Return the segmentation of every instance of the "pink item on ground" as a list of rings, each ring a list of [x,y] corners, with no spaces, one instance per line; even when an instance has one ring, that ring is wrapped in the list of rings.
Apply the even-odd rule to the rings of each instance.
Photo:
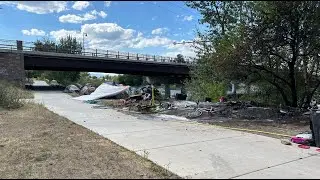
[[[291,139],[291,142],[299,144],[307,144],[309,139],[304,138],[300,137],[293,136]]]
[[[300,148],[307,149],[308,149],[311,147],[306,145],[301,144],[297,146]]]

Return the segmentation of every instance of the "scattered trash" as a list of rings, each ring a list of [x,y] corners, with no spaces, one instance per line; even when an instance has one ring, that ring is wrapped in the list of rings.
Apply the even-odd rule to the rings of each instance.
[[[300,134],[299,134],[295,136],[291,137],[291,142],[299,144],[310,144],[310,143],[312,140],[312,134],[309,132],[305,132]]]
[[[226,101],[225,97],[221,96],[223,97],[220,97],[219,102],[225,102]]]
[[[93,92],[95,91],[95,87],[91,86],[90,84],[86,84],[86,85],[82,87],[79,94],[82,95],[89,95]]]
[[[85,102],[86,103],[91,104],[95,104],[99,101],[92,100],[88,100],[83,102]]]
[[[301,144],[297,146],[300,148],[305,149],[310,149],[310,146]]]
[[[320,149],[316,149],[316,151],[320,152]]]
[[[130,87],[128,86],[116,86],[110,85],[106,83],[103,83],[93,92],[89,95],[85,95],[74,98],[72,99],[79,100],[94,100],[107,97],[111,97],[119,94],[125,91]],[[89,89],[90,89],[90,87],[86,87]],[[80,92],[83,90],[82,88]]]
[[[104,105],[96,105],[98,106],[93,106],[90,108],[97,109],[110,109],[106,106]]]

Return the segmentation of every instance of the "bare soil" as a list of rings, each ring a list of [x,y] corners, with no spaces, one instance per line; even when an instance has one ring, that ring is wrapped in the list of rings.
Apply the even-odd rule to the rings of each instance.
[[[259,131],[263,131],[264,132],[258,132],[248,131],[251,133],[263,135],[270,137],[282,139],[289,139],[289,137],[280,135],[270,134],[268,133],[274,133],[286,135],[290,136],[294,136],[298,134],[303,132],[310,131],[309,124],[309,122],[305,120],[297,121],[292,121],[285,123],[277,122],[257,121],[243,120],[239,120],[231,119],[233,120],[217,121],[201,121],[201,120],[198,122],[204,123],[208,123],[208,124],[221,126],[229,128],[240,128]]]
[[[76,124],[65,118],[59,116],[40,105],[34,104],[28,104],[17,110],[8,110],[0,109],[0,178],[100,178],[123,178],[127,179],[146,178],[180,178],[172,173],[144,158],[83,127]]]

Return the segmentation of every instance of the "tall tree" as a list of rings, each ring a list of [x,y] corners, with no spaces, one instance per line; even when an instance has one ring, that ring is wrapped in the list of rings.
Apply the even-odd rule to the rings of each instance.
[[[133,86],[140,86],[143,82],[143,77],[139,75],[132,75],[127,74],[123,75],[119,75],[118,77],[118,81],[121,85],[122,84]]]
[[[77,41],[76,38],[69,35],[70,36],[64,37],[66,38],[61,38],[58,45],[58,52],[66,53],[71,54],[81,54],[82,46],[82,44]]]
[[[201,77],[213,77],[217,79],[217,75],[230,80],[237,80],[262,83],[265,82],[272,86],[280,93],[285,104],[295,107],[309,104],[310,100],[320,84],[319,70],[320,30],[320,12],[319,8],[320,2],[316,1],[301,1],[286,2],[282,1],[244,2],[238,4],[235,2],[224,2],[215,1],[206,3],[196,2],[189,2],[188,5],[199,10],[203,16],[202,22],[210,25],[208,30],[214,33],[199,34],[208,39],[212,39],[211,49],[202,45],[198,54],[200,55],[199,67],[196,68],[195,74]],[[238,23],[234,26],[234,21],[221,21],[226,19],[237,20]],[[245,13],[240,13],[240,9],[246,9]],[[218,26],[221,31],[214,31]],[[221,26],[221,22],[225,22],[224,27]],[[207,8],[213,6],[213,10]]]
[[[66,38],[61,38],[58,44],[46,38],[42,39],[42,41],[38,40],[34,43],[35,49],[35,50],[49,52],[73,53],[81,53],[81,43],[77,42],[76,38],[72,38],[71,36],[67,36]],[[48,71],[46,72],[42,72],[41,74],[47,79],[51,80],[55,80],[59,83],[66,86],[67,85],[80,79],[80,72],[64,71]]]
[[[175,57],[175,62],[180,63],[184,63],[185,62],[184,58],[182,54],[178,54],[176,58]]]

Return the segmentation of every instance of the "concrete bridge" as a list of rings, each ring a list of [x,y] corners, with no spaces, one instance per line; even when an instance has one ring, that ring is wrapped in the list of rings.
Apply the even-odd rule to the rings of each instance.
[[[182,79],[187,77],[191,66],[195,65],[195,59],[190,57],[185,57],[185,62],[176,62],[174,57],[165,57],[161,56],[127,53],[112,51],[103,51],[95,49],[95,50],[90,49],[80,53],[68,51],[63,53],[53,49],[48,52],[36,51],[34,46],[24,46],[22,41],[16,41],[16,44],[0,43],[0,79],[5,79],[19,81],[23,82],[25,78],[25,74],[24,70],[43,70],[66,71],[102,72],[110,73],[129,74],[137,74],[147,76],[167,76]]]

